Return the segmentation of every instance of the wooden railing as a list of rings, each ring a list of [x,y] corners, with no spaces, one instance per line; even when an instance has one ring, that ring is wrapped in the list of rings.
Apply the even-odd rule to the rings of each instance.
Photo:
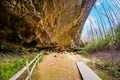
[[[37,64],[40,58],[41,58],[42,53],[39,54],[29,64],[28,61],[26,61],[26,66],[22,68],[19,72],[17,72],[14,76],[11,77],[9,80],[30,80],[31,78],[32,73],[37,63]],[[22,77],[23,74],[25,77]],[[27,76],[25,76],[26,74]],[[30,68],[32,68],[30,69]],[[22,78],[21,77],[22,77]]]

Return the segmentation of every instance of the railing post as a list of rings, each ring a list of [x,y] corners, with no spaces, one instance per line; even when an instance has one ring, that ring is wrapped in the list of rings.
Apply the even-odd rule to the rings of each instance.
[[[26,61],[26,66],[28,66],[27,69],[27,73],[29,77],[29,80],[30,80],[30,70],[28,65],[28,61]]]

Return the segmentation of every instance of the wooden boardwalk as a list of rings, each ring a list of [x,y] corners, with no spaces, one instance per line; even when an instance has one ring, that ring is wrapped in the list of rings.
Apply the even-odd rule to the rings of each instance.
[[[78,62],[76,63],[78,67],[78,68],[83,80],[103,80],[99,78],[95,72],[91,69],[83,62]]]

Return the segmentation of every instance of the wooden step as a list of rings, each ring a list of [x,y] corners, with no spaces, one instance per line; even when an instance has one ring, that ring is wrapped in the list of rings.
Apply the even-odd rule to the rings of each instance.
[[[83,80],[102,80],[102,79],[98,77],[96,73],[91,69],[83,62],[78,62],[76,63],[78,68]]]

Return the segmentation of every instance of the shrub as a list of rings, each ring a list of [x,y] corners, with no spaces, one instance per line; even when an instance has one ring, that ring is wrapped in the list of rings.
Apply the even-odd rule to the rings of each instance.
[[[120,45],[120,26],[119,26],[115,29],[115,33],[114,42],[115,46],[119,47]]]
[[[108,45],[110,42],[110,38],[105,38],[107,39],[101,39],[92,41],[91,43],[86,46],[85,45],[85,49],[88,53],[88,51],[100,50],[104,47]]]

